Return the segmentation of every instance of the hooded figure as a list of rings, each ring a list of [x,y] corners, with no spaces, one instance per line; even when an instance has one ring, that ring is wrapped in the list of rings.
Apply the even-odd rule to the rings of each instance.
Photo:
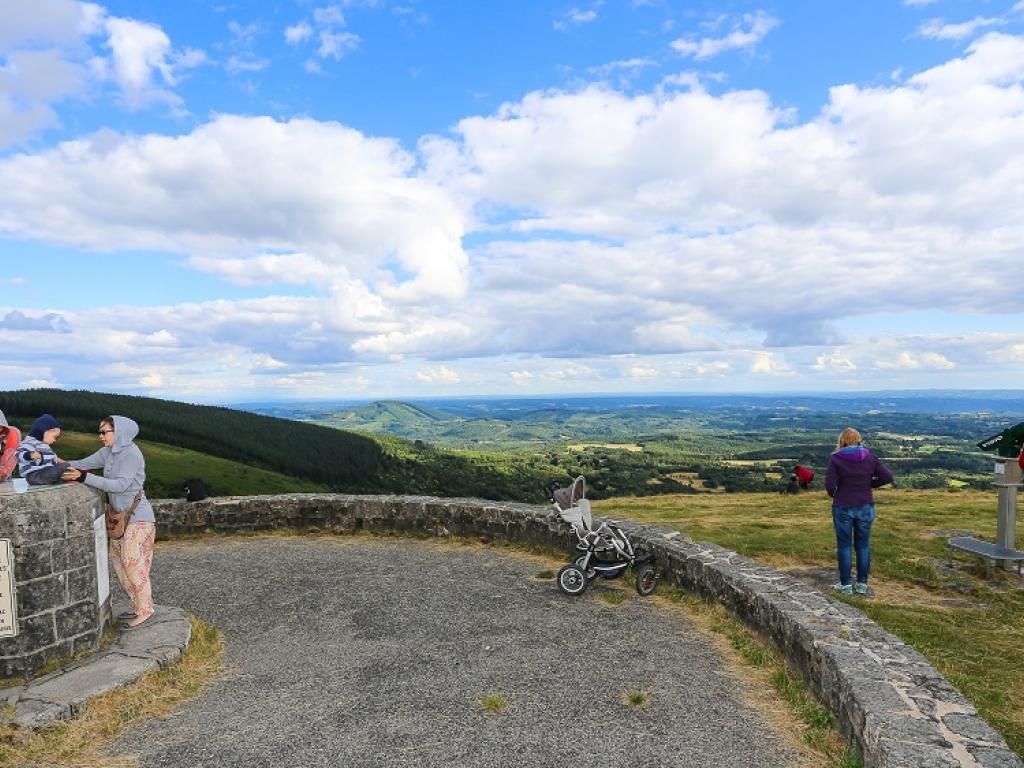
[[[113,445],[103,447],[88,457],[68,463],[72,468],[83,470],[103,469],[103,477],[90,473],[84,476],[85,484],[107,492],[109,501],[116,510],[123,511],[131,507],[137,493],[143,490],[146,475],[144,458],[140,450],[133,442],[139,431],[137,423],[128,417],[111,416],[114,427]],[[155,522],[155,515],[147,498],[143,495],[129,522]]]
[[[90,456],[73,462],[64,478],[78,481],[107,492],[109,502],[117,511],[127,511],[139,499],[135,509],[128,521],[123,538],[110,541],[113,565],[118,580],[133,602],[134,612],[129,616],[128,627],[134,627],[148,620],[155,612],[149,576],[155,541],[155,517],[152,507],[143,492],[146,474],[144,457],[133,441],[140,431],[137,423],[129,418],[115,415],[101,421],[99,434],[105,445]],[[90,469],[103,469],[103,477],[82,472]]]
[[[10,477],[17,463],[17,452],[20,442],[20,434],[19,430],[9,425],[2,411],[0,411],[0,481],[4,481]]]

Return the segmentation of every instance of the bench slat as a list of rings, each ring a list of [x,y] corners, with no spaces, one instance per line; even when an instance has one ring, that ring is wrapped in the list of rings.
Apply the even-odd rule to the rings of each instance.
[[[1024,552],[1012,549],[1004,548],[992,543],[969,537],[959,537],[948,539],[948,547],[992,559],[1003,560],[1024,561]]]

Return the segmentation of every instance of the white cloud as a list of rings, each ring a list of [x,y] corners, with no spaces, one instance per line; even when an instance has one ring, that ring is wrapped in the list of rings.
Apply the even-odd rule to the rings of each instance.
[[[361,39],[358,35],[348,32],[335,32],[324,30],[319,35],[319,45],[317,49],[317,54],[321,59],[332,58],[337,61],[341,59],[345,54],[354,50],[360,45]]]
[[[564,13],[561,18],[554,21],[553,28],[557,31],[564,31],[568,29],[570,25],[576,25],[587,24],[595,21],[598,17],[598,12],[596,8],[584,9],[573,7]]]
[[[174,86],[186,71],[207,62],[205,52],[190,48],[180,51],[173,51],[169,38],[159,26],[150,23],[121,18],[109,18],[106,23],[108,38],[106,43],[112,53],[113,76],[120,89],[125,104],[131,108],[140,108],[160,101],[176,107],[182,103],[181,98],[164,86]],[[156,77],[158,72],[160,79],[159,83]]]
[[[768,33],[778,25],[778,20],[763,11],[758,11],[752,14],[747,14],[733,23],[731,31],[723,37],[715,38],[708,37],[700,38],[693,36],[678,39],[672,42],[672,48],[682,55],[692,57],[697,60],[706,60],[731,50],[742,50],[754,48]]]
[[[903,0],[903,4],[907,6],[914,7],[922,7],[933,4],[938,0]]]
[[[920,36],[932,39],[943,40],[961,40],[972,36],[979,30],[987,27],[1001,25],[1007,23],[1002,19],[977,16],[972,20],[956,24],[947,24],[941,19],[936,18],[922,24],[918,31]]]
[[[331,59],[338,61],[347,54],[357,49],[362,41],[360,36],[345,29],[347,22],[340,4],[333,4],[314,9],[312,24],[307,18],[287,27],[284,33],[286,42],[291,45],[301,45],[308,42],[316,42],[315,54],[320,60]],[[319,75],[322,71],[322,66],[311,58],[303,64],[308,72]],[[371,7],[377,3],[369,3]]]
[[[636,379],[651,379],[659,377],[658,370],[652,367],[643,365],[634,365],[629,368],[628,373],[628,377]]]
[[[101,92],[108,81],[117,87],[121,103],[131,110],[162,103],[180,112],[183,101],[171,89],[187,71],[207,61],[205,53],[195,49],[174,50],[166,33],[157,25],[126,18],[110,16],[104,6],[72,0],[43,0],[29,4],[14,3],[4,9],[4,22],[0,31],[0,140],[0,147],[21,142],[60,124],[55,107],[65,100],[90,98]]]
[[[371,281],[381,295],[398,302],[462,296],[467,284],[467,260],[460,243],[464,230],[464,215],[448,195],[432,183],[414,175],[415,160],[392,140],[370,138],[337,124],[223,116],[181,137],[98,134],[33,155],[20,155],[0,160],[0,174],[9,182],[0,189],[0,230],[14,236],[43,239],[93,249],[142,248],[193,254],[193,263],[240,280],[259,280],[297,265],[301,280],[316,278],[316,261],[325,269]],[[274,250],[292,255],[270,256]]]
[[[838,351],[834,351],[830,353],[824,353],[817,356],[815,363],[812,367],[814,371],[827,372],[848,372],[856,370],[857,366],[845,353]]]
[[[793,370],[792,366],[783,358],[775,353],[762,351],[757,351],[752,354],[752,358],[749,371],[753,374],[773,376],[791,374]]]
[[[304,42],[312,37],[313,33],[313,29],[307,22],[302,21],[285,29],[284,35],[287,43],[294,45]]]
[[[416,378],[421,382],[430,384],[439,383],[456,383],[460,382],[460,378],[458,374],[447,367],[442,365],[436,368],[420,370],[416,374]]]
[[[874,364],[876,368],[885,370],[900,369],[927,369],[948,370],[956,367],[955,363],[942,354],[934,352],[917,352],[901,351],[894,357],[876,360]]]
[[[727,361],[713,361],[706,363],[702,363],[695,366],[695,373],[700,376],[725,376],[732,370],[732,366]]]

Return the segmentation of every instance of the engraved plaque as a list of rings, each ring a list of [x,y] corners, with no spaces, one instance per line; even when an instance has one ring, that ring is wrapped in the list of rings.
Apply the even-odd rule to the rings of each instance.
[[[97,603],[98,607],[102,607],[110,593],[107,546],[107,538],[104,515],[93,520],[94,530],[98,598]]]
[[[16,601],[14,579],[14,562],[12,546],[10,539],[0,539],[0,637],[14,637],[18,633],[16,609]]]

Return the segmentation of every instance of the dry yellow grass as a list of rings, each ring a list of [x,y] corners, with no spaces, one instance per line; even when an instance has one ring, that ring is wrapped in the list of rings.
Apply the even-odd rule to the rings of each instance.
[[[105,749],[130,726],[150,718],[168,716],[177,705],[194,696],[221,672],[222,639],[218,629],[192,616],[192,641],[179,661],[165,668],[149,673],[127,687],[107,693],[90,701],[84,712],[76,718],[45,728],[24,732],[12,727],[0,727],[0,766],[15,768],[131,768],[136,762],[132,756],[110,757]]]

